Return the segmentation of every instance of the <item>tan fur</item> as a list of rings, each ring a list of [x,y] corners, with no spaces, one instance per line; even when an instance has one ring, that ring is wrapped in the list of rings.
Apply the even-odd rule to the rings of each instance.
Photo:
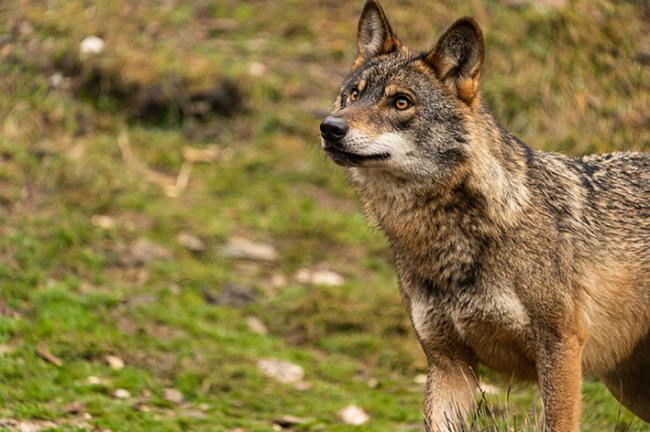
[[[585,270],[583,283],[584,293],[581,304],[584,321],[589,333],[583,356],[583,367],[590,375],[599,375],[614,368],[619,363],[631,355],[637,341],[650,331],[650,310],[644,308],[642,302],[626,301],[620,300],[638,297],[636,283],[639,283],[632,277],[638,273],[640,269],[634,270],[630,264],[615,263],[600,265],[588,264]]]

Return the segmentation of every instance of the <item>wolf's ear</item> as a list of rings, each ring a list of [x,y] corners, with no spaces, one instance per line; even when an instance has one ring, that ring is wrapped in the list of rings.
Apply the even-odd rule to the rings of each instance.
[[[383,10],[381,6],[377,0],[367,0],[364,6],[360,19],[358,27],[358,53],[353,65],[353,69],[357,68],[367,61],[379,55],[392,53],[401,47],[401,42],[394,34]]]
[[[462,100],[470,106],[475,99],[479,91],[480,71],[484,56],[484,41],[480,27],[474,19],[469,17],[465,17],[456,21],[440,38],[436,46],[425,58],[425,62],[431,66],[439,79],[443,82]]]

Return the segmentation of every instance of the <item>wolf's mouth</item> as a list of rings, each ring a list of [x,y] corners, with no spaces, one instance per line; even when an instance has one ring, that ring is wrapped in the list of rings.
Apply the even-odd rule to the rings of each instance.
[[[382,153],[367,155],[362,155],[354,153],[347,152],[331,146],[327,146],[324,150],[329,153],[329,154],[336,163],[343,164],[359,164],[365,161],[376,161],[385,160],[390,157],[390,153]]]

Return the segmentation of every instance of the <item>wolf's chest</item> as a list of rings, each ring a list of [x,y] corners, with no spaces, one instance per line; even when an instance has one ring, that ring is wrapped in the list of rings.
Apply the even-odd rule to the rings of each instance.
[[[450,295],[442,298],[432,296],[416,298],[411,304],[411,317],[416,331],[425,345],[428,337],[442,337],[458,338],[470,349],[482,363],[497,371],[524,379],[534,376],[534,350],[530,349],[533,338],[530,319],[526,310],[515,294],[511,290],[503,289],[486,292],[471,292]],[[437,334],[436,330],[429,327],[438,320],[431,319],[434,315],[444,316],[452,325],[451,331],[455,334],[443,335]]]

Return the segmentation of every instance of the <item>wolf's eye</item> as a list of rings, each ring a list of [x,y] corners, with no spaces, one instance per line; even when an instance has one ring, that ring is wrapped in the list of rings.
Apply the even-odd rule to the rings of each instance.
[[[398,110],[403,111],[411,107],[413,104],[409,98],[405,96],[399,96],[395,98],[394,103],[394,107]]]
[[[349,97],[352,102],[357,101],[360,95],[360,91],[356,88],[354,88],[351,92]]]

